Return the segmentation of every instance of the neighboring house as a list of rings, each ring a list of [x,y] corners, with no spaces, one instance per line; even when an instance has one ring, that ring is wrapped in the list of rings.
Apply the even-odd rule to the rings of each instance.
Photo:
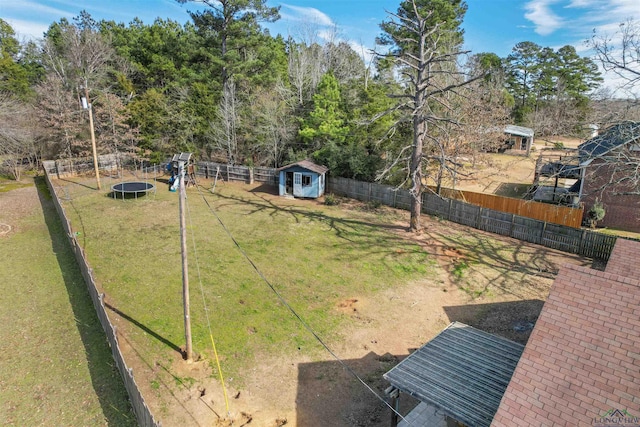
[[[624,122],[609,128],[599,135],[586,141],[578,147],[581,172],[579,194],[580,202],[584,203],[585,219],[591,207],[598,201],[603,204],[605,212],[605,218],[597,224],[604,226],[618,228],[623,230],[640,232],[640,159],[640,122]]]
[[[534,139],[534,131],[529,128],[513,125],[508,125],[504,127],[504,132],[507,137],[507,139],[499,152],[504,152],[508,150],[511,152],[523,153],[529,156],[530,154]]]
[[[494,418],[492,427],[535,426],[636,426],[640,425],[640,323],[637,310],[640,305],[640,269],[637,264],[640,254],[640,242],[618,239],[604,272],[578,266],[566,265],[560,270]]]
[[[326,175],[329,169],[324,166],[319,165],[307,160],[305,160],[276,169],[279,175],[279,196],[291,196],[301,198],[317,198],[324,195],[326,183]]]

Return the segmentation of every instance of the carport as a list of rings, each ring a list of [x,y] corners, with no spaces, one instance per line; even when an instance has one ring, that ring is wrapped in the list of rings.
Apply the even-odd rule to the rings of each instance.
[[[412,425],[425,425],[426,420],[421,419],[427,405],[434,408],[449,420],[470,427],[486,427],[490,425],[525,346],[500,337],[484,332],[462,323],[453,322],[430,341],[414,352],[383,376],[391,385],[386,391],[397,411],[402,393],[413,396],[422,402],[410,413],[403,417]],[[392,426],[403,426],[404,422],[398,423],[397,414],[392,414]]]

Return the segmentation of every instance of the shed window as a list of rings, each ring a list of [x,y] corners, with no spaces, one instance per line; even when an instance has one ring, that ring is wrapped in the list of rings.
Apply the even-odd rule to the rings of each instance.
[[[309,175],[302,175],[302,187],[311,186],[311,176]]]

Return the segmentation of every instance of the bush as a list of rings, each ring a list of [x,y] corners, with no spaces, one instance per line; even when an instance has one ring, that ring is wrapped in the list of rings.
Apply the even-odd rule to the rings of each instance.
[[[564,143],[562,142],[555,142],[554,144],[554,148],[557,149],[564,149],[565,147],[564,148]]]
[[[605,211],[604,207],[601,202],[596,199],[594,205],[589,209],[588,213],[589,221],[591,228],[595,228],[598,221],[601,221],[605,216]]]
[[[338,197],[331,193],[325,195],[324,200],[324,204],[328,206],[332,206],[339,205],[340,201]]]

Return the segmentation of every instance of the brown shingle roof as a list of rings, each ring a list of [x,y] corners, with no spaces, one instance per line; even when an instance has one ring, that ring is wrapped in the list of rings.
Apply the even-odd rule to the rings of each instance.
[[[640,243],[629,240],[618,238],[613,249],[606,267],[606,271],[613,274],[617,274],[626,277],[640,280],[640,267],[637,262],[640,262],[640,251],[638,247]]]
[[[298,166],[319,174],[323,174],[328,172],[328,168],[322,165],[318,165],[308,160],[303,160],[292,164],[286,165],[278,169],[279,171],[293,167]]]
[[[640,283],[637,264],[630,264],[632,271],[628,272],[619,266],[627,256],[634,260],[640,259],[640,243],[618,239],[612,258],[611,270],[603,272],[572,265],[564,266],[559,273],[493,420],[491,426],[560,426],[593,425],[593,419],[615,408],[640,417],[640,317],[636,311],[640,305]]]

